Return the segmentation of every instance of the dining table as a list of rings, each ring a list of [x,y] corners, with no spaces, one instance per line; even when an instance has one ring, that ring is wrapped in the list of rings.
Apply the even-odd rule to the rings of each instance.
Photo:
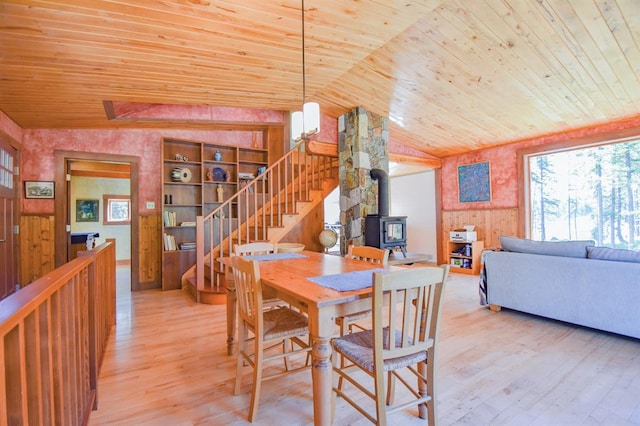
[[[331,425],[333,415],[332,398],[333,376],[331,357],[332,350],[331,339],[337,335],[336,318],[342,316],[371,309],[372,285],[372,273],[376,271],[393,270],[403,267],[381,265],[335,255],[308,251],[303,251],[296,253],[279,253],[267,255],[247,256],[258,261],[263,291],[271,297],[275,296],[306,313],[308,317],[311,342],[313,400],[315,425]],[[236,346],[236,294],[231,272],[231,256],[218,259],[226,268],[227,304],[227,351],[229,355],[233,354]]]

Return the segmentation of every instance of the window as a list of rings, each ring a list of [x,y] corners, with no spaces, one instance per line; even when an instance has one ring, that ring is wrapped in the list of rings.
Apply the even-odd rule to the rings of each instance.
[[[103,225],[114,225],[129,224],[131,220],[130,196],[126,195],[105,195],[103,197],[104,212],[103,219]]]
[[[578,149],[574,148],[549,152],[531,154],[524,157],[524,164],[528,174],[526,193],[528,197],[528,228],[532,239],[545,241],[571,239],[592,239],[596,241],[595,245],[640,250],[640,139],[636,138],[632,140],[618,141]]]

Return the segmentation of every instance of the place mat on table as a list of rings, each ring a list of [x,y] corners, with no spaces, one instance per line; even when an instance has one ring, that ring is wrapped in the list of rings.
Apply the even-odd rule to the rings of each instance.
[[[272,254],[251,255],[247,255],[243,257],[251,260],[262,261],[283,260],[292,259],[305,258],[309,256],[293,253],[270,253]]]
[[[385,270],[380,268],[375,269],[337,274],[311,277],[306,279],[319,285],[339,291],[351,291],[371,287],[372,283],[372,274],[375,272],[385,272]]]

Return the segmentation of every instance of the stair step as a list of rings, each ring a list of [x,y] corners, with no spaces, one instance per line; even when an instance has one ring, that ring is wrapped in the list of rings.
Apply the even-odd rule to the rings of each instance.
[[[268,240],[279,242],[286,233],[292,230],[301,217],[306,216],[338,183],[337,177],[327,177],[316,186],[316,182],[307,181],[302,190],[287,193],[287,203],[282,196],[278,199],[272,199],[270,194],[264,195],[270,199],[266,202],[259,188],[256,193],[249,194],[250,201],[247,205],[252,212],[247,214],[246,210],[238,208],[238,217],[234,222],[241,222],[250,221],[249,231],[247,232],[245,226],[233,229],[233,240],[247,242],[263,241]],[[212,272],[209,266],[211,256],[205,252],[205,266],[204,271],[206,284],[204,289],[196,290],[195,275],[195,264],[192,268],[193,272],[192,276],[184,279],[184,286],[197,302],[211,304],[226,304],[227,295],[224,280],[223,270],[217,261]],[[228,240],[225,240],[222,255],[229,256]],[[220,256],[220,246],[216,246],[212,249],[214,258]],[[229,238],[228,232],[223,232],[223,238]],[[296,180],[296,184],[300,184],[300,180]],[[297,199],[298,195],[304,199]],[[254,194],[257,198],[251,199]],[[239,223],[232,224],[236,227]],[[282,195],[282,191],[277,194]]]
[[[200,290],[196,290],[196,278],[194,274],[186,278],[187,283],[187,287],[186,289],[197,302],[205,304],[218,305],[226,304],[227,289],[223,286],[211,286],[210,281],[205,278],[205,288]]]

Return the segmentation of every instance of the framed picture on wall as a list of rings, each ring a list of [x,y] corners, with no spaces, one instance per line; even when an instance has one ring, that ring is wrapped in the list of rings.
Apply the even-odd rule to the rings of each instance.
[[[54,199],[55,195],[55,183],[52,181],[24,181],[25,193],[25,198],[30,199]]]
[[[99,200],[76,199],[76,222],[99,222]]]
[[[458,166],[458,178],[459,202],[474,202],[491,201],[490,169],[488,161],[484,162]]]

